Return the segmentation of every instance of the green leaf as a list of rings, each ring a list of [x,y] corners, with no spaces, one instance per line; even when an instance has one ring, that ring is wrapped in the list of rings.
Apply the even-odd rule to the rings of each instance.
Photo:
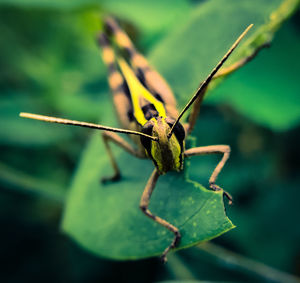
[[[186,0],[166,0],[162,1],[158,0],[149,1],[145,0],[129,0],[125,1],[121,0],[107,0],[102,2],[104,11],[113,15],[122,20],[134,25],[137,29],[133,29],[131,38],[137,43],[141,50],[146,51],[151,49],[173,26],[177,26],[178,22],[182,23],[186,21],[192,9],[192,4]]]
[[[122,1],[124,0],[111,0],[103,2],[103,6],[114,14],[121,18],[127,19],[136,25],[139,29],[150,32],[160,32],[176,22],[185,20],[186,16],[190,11],[191,6],[187,0],[167,0],[163,1],[157,0],[150,1],[132,0]]]
[[[214,0],[204,2],[195,9],[187,22],[169,34],[150,54],[150,58],[153,63],[170,83],[176,94],[180,104],[185,103],[200,83],[208,74],[225,53],[245,27],[253,22],[254,26],[247,36],[248,40],[244,40],[239,47],[230,60],[235,60],[247,55],[252,50],[266,41],[271,39],[274,32],[285,18],[287,17],[296,9],[298,1],[292,0],[281,1],[281,0],[270,1],[254,0],[237,1],[231,0]],[[278,13],[273,14],[271,13],[283,3]]]
[[[242,69],[234,74],[219,87],[213,90],[211,95],[207,98],[209,103],[218,103],[222,102],[230,105],[244,115],[257,123],[277,131],[287,130],[299,124],[300,120],[300,111],[299,107],[300,103],[300,89],[298,81],[298,77],[300,72],[300,56],[299,58],[300,42],[298,32],[292,24],[288,24],[283,29],[279,31],[270,49],[263,52],[258,58]]]
[[[96,254],[105,257],[117,259],[135,259],[148,257],[161,254],[164,249],[169,245],[173,238],[173,234],[144,215],[139,208],[139,202],[144,188],[153,168],[151,160],[138,160],[117,148],[115,154],[123,174],[122,180],[116,183],[102,185],[99,179],[112,173],[112,169],[99,134],[95,134],[85,153],[75,178],[67,203],[63,223],[63,229],[81,245]],[[222,193],[208,190],[196,183],[185,180],[184,173],[169,173],[160,177],[150,203],[149,209],[155,214],[165,219],[179,228],[182,234],[181,248],[188,247],[202,241],[206,241],[219,235],[235,227],[226,216],[224,210]]]

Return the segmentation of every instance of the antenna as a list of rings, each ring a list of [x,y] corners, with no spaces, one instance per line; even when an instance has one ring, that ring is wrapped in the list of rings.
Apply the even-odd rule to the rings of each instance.
[[[224,56],[219,62],[216,66],[207,77],[201,84],[194,95],[192,97],[181,112],[173,125],[168,135],[168,138],[170,138],[173,132],[176,125],[179,121],[183,115],[201,94],[203,96],[205,92],[204,91],[212,79],[213,77],[228,58],[249,30],[252,28],[253,24],[250,24],[239,37],[234,43]]]
[[[129,130],[104,126],[97,124],[90,123],[66,119],[47,116],[21,112],[19,115],[21,117],[38,120],[47,122],[63,124],[70,125],[85,127],[101,130],[103,130],[120,133],[138,135],[143,136],[157,142],[158,138],[140,132]]]

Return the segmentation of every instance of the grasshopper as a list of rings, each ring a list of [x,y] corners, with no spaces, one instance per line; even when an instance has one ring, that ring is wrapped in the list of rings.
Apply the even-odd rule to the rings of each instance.
[[[114,172],[113,176],[103,178],[101,182],[118,181],[122,175],[110,147],[110,142],[115,143],[129,153],[138,158],[148,158],[153,161],[155,168],[146,185],[140,201],[140,208],[144,214],[170,231],[174,234],[173,240],[165,249],[162,254],[162,259],[166,262],[166,255],[172,249],[178,246],[181,238],[179,229],[167,221],[153,214],[148,208],[152,194],[159,176],[170,171],[179,171],[183,169],[183,162],[185,157],[209,154],[222,154],[222,157],[209,179],[209,188],[215,191],[222,190],[225,197],[232,203],[232,196],[216,184],[216,179],[230,155],[230,147],[226,145],[215,145],[185,149],[185,137],[191,133],[194,127],[204,95],[210,83],[214,78],[224,76],[239,68],[256,55],[254,54],[218,72],[220,68],[253,25],[249,25],[234,43],[212,71],[201,84],[182,111],[178,112],[174,95],[165,80],[150,66],[147,61],[136,49],[127,35],[119,26],[115,19],[108,17],[105,21],[104,28],[98,37],[98,43],[101,47],[103,60],[108,70],[108,80],[112,95],[115,108],[122,128],[113,128],[102,125],[27,113],[20,113],[21,117],[56,123],[85,127],[102,130],[102,137]],[[180,120],[184,113],[193,105],[187,124],[181,124]],[[116,133],[128,134],[136,146],[134,147]]]

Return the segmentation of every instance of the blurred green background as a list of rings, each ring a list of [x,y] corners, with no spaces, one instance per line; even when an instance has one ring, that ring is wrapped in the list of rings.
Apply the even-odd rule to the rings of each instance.
[[[299,84],[300,62],[300,17],[297,1],[229,1],[219,0],[197,1],[188,0],[144,1],[133,0],[83,1],[1,0],[0,5],[0,222],[2,228],[0,235],[0,282],[94,282],[118,280],[122,282],[154,282],[168,280],[194,280],[260,282],[291,282],[296,279],[287,273],[300,277],[300,205],[300,161],[300,88]],[[194,133],[198,145],[229,144],[232,149],[232,154],[217,182],[234,196],[234,205],[226,208],[227,215],[237,227],[213,241],[214,244],[184,250],[170,256],[168,265],[162,265],[157,258],[135,261],[115,261],[97,257],[81,248],[60,230],[63,211],[72,179],[92,130],[40,123],[19,118],[18,113],[22,111],[93,122],[102,121],[111,126],[117,126],[113,114],[107,110],[110,100],[105,68],[95,41],[96,32],[101,28],[100,19],[106,14],[117,15],[136,45],[168,80],[181,106],[186,102],[197,86],[247,24],[254,22],[255,28],[252,34],[269,34],[262,30],[274,17],[273,13],[284,2],[286,6],[270,48],[262,50],[257,58],[210,91],[204,104]],[[189,176],[205,185],[212,169],[216,164],[216,157],[203,157],[191,161]],[[237,50],[236,57],[245,55]],[[246,55],[246,41],[243,50]]]

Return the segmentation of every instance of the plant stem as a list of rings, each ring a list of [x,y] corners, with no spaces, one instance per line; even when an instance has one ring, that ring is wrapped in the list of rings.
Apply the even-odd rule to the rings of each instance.
[[[267,281],[276,282],[287,282],[291,283],[295,282],[300,283],[300,278],[297,277],[282,271],[281,271],[259,262],[248,258],[228,250],[224,248],[209,242],[207,242],[197,246],[197,248],[203,251],[213,257],[219,260],[224,266],[224,262],[228,268],[233,269],[237,269],[244,272],[255,276]]]
[[[63,188],[54,183],[51,183],[47,181],[34,178],[10,167],[0,162],[0,179],[7,183],[11,184],[16,191],[28,193],[38,195],[42,197],[46,198],[62,203],[65,201],[65,192]]]
[[[174,253],[168,255],[168,259],[167,266],[171,272],[177,280],[196,280],[195,276],[193,274],[180,257]]]

